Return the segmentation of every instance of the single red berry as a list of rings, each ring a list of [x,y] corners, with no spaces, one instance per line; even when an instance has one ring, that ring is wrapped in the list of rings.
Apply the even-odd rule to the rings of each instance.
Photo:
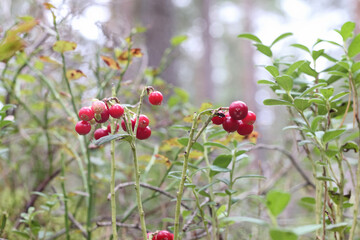
[[[239,120],[238,123],[239,121],[239,126],[237,130],[238,134],[245,136],[250,134],[251,132],[252,134],[253,129],[253,125],[249,125],[242,122],[244,121]]]
[[[156,238],[157,236],[156,240],[172,240],[174,239],[174,235],[171,233],[165,230],[160,231],[158,232]]]
[[[108,135],[108,133],[107,129],[104,129],[100,128],[96,130],[95,130],[94,134],[94,138],[97,140],[103,137]]]
[[[98,123],[102,123],[106,122],[109,118],[109,111],[106,109],[100,114],[95,113],[95,121]]]
[[[98,101],[94,101],[92,104],[91,108],[95,114],[100,114],[104,111],[107,110],[106,104],[102,101],[96,100]]]
[[[149,124],[149,120],[147,116],[145,115],[140,115],[139,118],[139,122],[138,127],[140,128],[144,128],[148,126]]]
[[[90,108],[92,107],[83,107],[79,110],[78,115],[81,120],[87,121],[91,121],[94,117],[94,113],[92,109]]]
[[[76,132],[80,135],[84,135],[88,134],[91,130],[91,124],[89,122],[85,121],[80,121],[76,124],[75,128]]]
[[[224,121],[225,115],[223,111],[218,111],[214,117],[212,119],[213,124],[217,125],[221,125]]]
[[[112,105],[109,109],[109,114],[114,118],[119,118],[123,115],[124,111],[124,108],[119,104],[116,104]]]
[[[163,96],[161,92],[158,91],[154,91],[149,94],[149,102],[153,105],[161,105],[163,98]]]
[[[235,101],[231,103],[229,107],[229,113],[232,118],[236,120],[240,120],[244,119],[247,115],[248,111],[248,107],[247,106],[244,102],[240,101]]]
[[[241,121],[245,124],[251,125],[254,124],[256,120],[256,116],[254,112],[250,111],[248,111],[248,113],[246,117]]]
[[[111,123],[109,123],[107,127],[107,130],[110,135],[111,132]],[[114,123],[116,124],[116,128],[115,133],[118,132],[119,128],[120,127],[118,123]]]
[[[121,125],[122,129],[125,131],[127,131],[126,125],[124,120],[122,120]],[[132,130],[134,131],[135,125],[136,120],[135,119],[131,119]]]
[[[224,130],[230,133],[231,132],[235,132],[238,128],[239,124],[237,120],[236,120],[231,117],[226,117],[225,116],[224,121],[222,125]]]
[[[150,137],[151,135],[151,130],[149,126],[148,126],[144,128],[139,128],[137,129],[136,138],[140,140],[144,140]]]

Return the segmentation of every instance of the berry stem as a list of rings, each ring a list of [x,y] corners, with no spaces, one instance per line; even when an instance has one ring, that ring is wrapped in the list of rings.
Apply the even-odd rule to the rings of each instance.
[[[61,186],[63,195],[64,203],[64,210],[65,212],[64,216],[65,226],[66,236],[66,240],[70,240],[69,219],[68,221],[68,199],[65,187],[65,169],[64,156],[62,152],[61,155],[61,175],[63,179],[61,182]]]

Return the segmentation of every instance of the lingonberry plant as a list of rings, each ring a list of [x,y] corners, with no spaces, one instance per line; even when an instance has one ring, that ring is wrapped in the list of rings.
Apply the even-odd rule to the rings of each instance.
[[[257,83],[269,85],[278,98],[264,100],[265,105],[284,105],[292,121],[286,129],[291,129],[297,133],[295,139],[305,162],[310,163],[314,184],[307,181],[307,185],[315,188],[315,193],[303,198],[302,201],[313,204],[314,225],[305,226],[291,229],[278,226],[276,218],[289,202],[290,194],[280,193],[269,194],[266,204],[269,209],[269,215],[273,223],[270,229],[270,235],[272,239],[298,239],[298,236],[311,232],[315,232],[313,239],[358,239],[359,231],[357,231],[360,193],[360,156],[358,143],[360,128],[358,91],[360,82],[360,64],[357,57],[360,52],[360,35],[354,35],[355,23],[347,21],[340,29],[335,30],[339,35],[339,42],[325,39],[318,39],[311,48],[297,43],[291,44],[292,47],[302,50],[307,58],[301,59],[295,59],[288,55],[283,55],[276,57],[272,50],[273,45],[283,39],[292,35],[291,33],[282,34],[269,45],[265,45],[259,38],[251,34],[242,34],[238,37],[251,39],[258,51],[270,58],[269,64],[264,67],[270,73],[272,80],[261,80]],[[336,55],[328,50],[330,45],[342,53]],[[273,206],[276,195],[277,197],[279,212]],[[298,171],[305,177],[304,171],[299,166]],[[352,157],[358,158],[352,162],[348,161]],[[326,60],[326,67],[320,67],[320,61],[323,66]]]

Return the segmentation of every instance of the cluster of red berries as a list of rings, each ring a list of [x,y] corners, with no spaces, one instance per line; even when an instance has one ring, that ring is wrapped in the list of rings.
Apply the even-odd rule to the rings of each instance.
[[[163,231],[158,231],[154,233],[151,233],[151,232],[147,234],[148,239],[151,239],[151,235],[152,236],[152,240],[172,240],[174,239],[174,235],[171,233],[165,230],[161,230]]]
[[[248,107],[244,102],[240,101],[233,101],[229,107],[229,111],[225,113],[220,110],[216,114],[212,119],[213,124],[222,125],[224,130],[228,132],[233,132],[237,131],[241,135],[246,136],[253,132],[253,125],[256,119],[255,113],[251,111],[248,111]]]
[[[112,104],[109,102],[99,101],[101,100],[97,100],[92,103],[91,107],[84,107],[79,110],[78,115],[81,120],[76,124],[75,129],[78,134],[83,135],[88,134],[91,130],[91,123],[105,123],[111,117],[116,119],[120,119],[124,115],[124,110],[123,106],[118,103]],[[148,139],[151,135],[151,130],[149,126],[149,118],[145,115],[139,115],[139,122],[136,137],[140,140]],[[149,102],[153,105],[159,105],[162,103],[163,97],[161,93],[157,91],[152,91],[149,95]],[[94,133],[94,138],[97,140],[111,133],[111,123],[109,123],[106,129],[102,128],[96,129]],[[132,130],[134,131],[135,126],[136,122],[136,116],[131,120]],[[122,120],[121,125],[123,130],[127,131],[125,122],[126,121]],[[116,127],[115,132],[118,132],[119,128],[119,123],[116,123]],[[108,105],[110,103],[110,108]]]

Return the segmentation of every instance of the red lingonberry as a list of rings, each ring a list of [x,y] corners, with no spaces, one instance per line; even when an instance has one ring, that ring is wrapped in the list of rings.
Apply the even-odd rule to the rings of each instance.
[[[254,112],[250,111],[248,111],[248,113],[246,117],[241,121],[245,124],[251,125],[254,124],[256,120],[256,116]]]
[[[150,137],[151,135],[151,130],[149,126],[148,126],[144,128],[139,128],[137,129],[136,138],[140,140],[144,140]]]
[[[103,137],[108,135],[108,133],[107,129],[104,129],[100,128],[96,130],[95,130],[94,134],[94,138],[97,140]]]
[[[89,107],[83,107],[79,110],[78,115],[81,120],[87,121],[91,121],[94,117],[94,113],[93,110]]]
[[[98,123],[102,123],[106,122],[109,118],[109,112],[105,107],[105,110],[100,114],[95,113],[95,121]]]
[[[242,122],[244,121],[239,120],[238,123],[239,121],[239,126],[237,130],[238,134],[245,136],[250,134],[251,132],[252,134],[253,129],[253,125],[249,125]]]
[[[123,115],[124,111],[124,108],[119,104],[116,104],[112,105],[109,109],[109,114],[114,118],[119,118]]]
[[[231,132],[235,132],[238,128],[239,124],[237,120],[236,120],[231,117],[226,117],[225,116],[224,121],[222,125],[224,130],[230,133]]]
[[[217,125],[221,125],[223,123],[225,116],[224,112],[222,111],[218,111],[214,117],[212,119],[213,124]]]
[[[80,135],[84,135],[88,134],[91,130],[91,124],[89,122],[85,121],[80,121],[76,124],[75,128],[76,132]]]
[[[235,101],[231,103],[229,107],[229,113],[232,118],[236,120],[240,120],[244,119],[247,115],[248,111],[248,107],[247,106],[244,102],[240,101]]]
[[[139,122],[138,127],[140,128],[144,128],[148,126],[149,124],[149,120],[147,116],[145,115],[140,115],[139,118]]]
[[[124,120],[122,120],[121,125],[122,129],[125,131],[127,131],[126,125]],[[134,130],[136,120],[135,119],[131,119],[132,130]]]
[[[174,235],[171,233],[165,230],[161,230],[163,231],[159,231],[156,236],[156,240],[172,240],[174,239]]]
[[[109,123],[107,127],[107,130],[110,135],[111,132],[111,123]],[[120,127],[118,123],[115,123],[116,125],[115,133],[118,132],[119,128]]]
[[[158,91],[154,91],[149,94],[149,102],[153,105],[161,105],[163,98],[163,96],[161,92]]]
[[[94,101],[92,104],[91,108],[95,114],[100,114],[107,109],[106,104],[104,102],[97,100],[98,101]]]

